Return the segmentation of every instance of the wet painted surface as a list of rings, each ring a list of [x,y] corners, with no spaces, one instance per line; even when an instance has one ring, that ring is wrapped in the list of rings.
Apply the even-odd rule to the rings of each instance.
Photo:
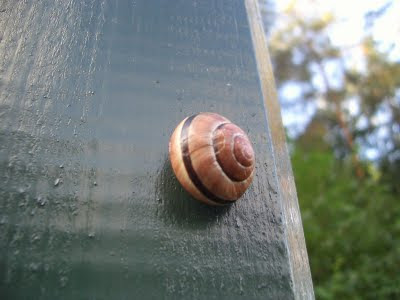
[[[270,135],[244,3],[240,1],[139,0],[135,1],[0,1],[0,299],[290,299],[294,297],[286,231]],[[241,199],[231,207],[213,208],[202,205],[185,193],[173,175],[168,159],[168,139],[175,127],[185,116],[202,111],[212,111],[222,114],[245,130],[253,143],[257,161],[254,183]]]

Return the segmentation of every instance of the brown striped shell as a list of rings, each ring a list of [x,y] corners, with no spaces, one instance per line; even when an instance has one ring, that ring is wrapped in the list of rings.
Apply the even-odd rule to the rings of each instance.
[[[250,142],[244,131],[224,117],[214,113],[201,113],[184,119],[176,128],[171,137],[169,144],[170,161],[175,174],[182,186],[195,198],[209,205],[223,205],[232,203],[241,197],[251,183],[254,172],[254,152]]]

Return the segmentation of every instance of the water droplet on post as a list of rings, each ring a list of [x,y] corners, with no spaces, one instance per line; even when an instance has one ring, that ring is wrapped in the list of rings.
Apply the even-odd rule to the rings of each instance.
[[[43,196],[39,195],[36,200],[38,205],[43,207],[46,203],[46,200]]]
[[[62,182],[60,178],[57,178],[54,182],[54,186],[56,187]]]

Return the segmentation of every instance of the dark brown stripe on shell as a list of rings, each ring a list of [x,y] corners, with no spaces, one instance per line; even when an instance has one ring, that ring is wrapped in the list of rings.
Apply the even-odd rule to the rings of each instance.
[[[201,181],[194,169],[192,163],[189,151],[189,130],[192,120],[198,115],[196,114],[186,119],[182,127],[181,136],[182,159],[187,172],[192,182],[201,193],[207,198],[216,203],[226,205],[224,204],[229,204],[235,202],[233,201],[225,200],[218,197],[208,190]]]

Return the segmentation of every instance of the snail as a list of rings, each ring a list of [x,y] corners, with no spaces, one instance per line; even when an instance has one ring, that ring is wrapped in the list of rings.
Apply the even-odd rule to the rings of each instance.
[[[215,113],[200,113],[184,119],[175,129],[169,141],[169,152],[172,168],[179,182],[194,198],[209,205],[226,205],[234,202],[242,196],[251,183],[254,175],[255,156],[252,146],[245,132],[226,118]]]

